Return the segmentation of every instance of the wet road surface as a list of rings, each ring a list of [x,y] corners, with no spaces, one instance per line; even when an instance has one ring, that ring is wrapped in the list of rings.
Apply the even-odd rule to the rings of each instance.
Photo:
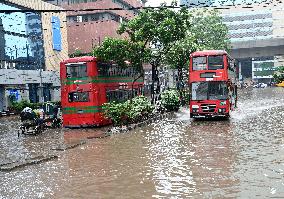
[[[0,172],[0,198],[152,198],[264,198],[284,198],[284,88],[268,88],[264,89],[249,89],[240,91],[238,109],[232,113],[230,121],[197,121],[189,119],[189,113],[185,108],[170,118],[158,121],[148,126],[139,128],[127,133],[113,135],[107,138],[90,140],[84,145],[62,152],[52,150],[52,148],[77,139],[81,139],[93,133],[100,131],[99,129],[87,129],[71,130],[65,129],[49,130],[38,136],[17,137],[16,129],[19,125],[18,117],[0,118],[0,164],[45,154],[56,154],[60,157],[55,160],[28,166],[7,172]]]

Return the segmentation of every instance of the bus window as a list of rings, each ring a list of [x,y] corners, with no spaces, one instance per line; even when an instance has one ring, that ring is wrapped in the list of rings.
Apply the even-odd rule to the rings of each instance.
[[[89,102],[89,92],[72,92],[68,94],[68,101],[71,102]]]
[[[226,100],[228,96],[228,88],[226,82],[194,82],[196,83],[192,83],[192,91],[191,89],[192,96],[192,100]]]
[[[209,56],[208,59],[208,69],[211,70],[224,69],[224,67],[223,56]]]
[[[193,62],[192,60],[193,64],[193,70],[206,70],[206,57],[193,57]]]
[[[85,63],[83,64],[74,64],[66,65],[66,70],[67,72],[66,77],[68,78],[72,78],[77,77],[75,78],[87,77],[87,64]]]
[[[97,68],[99,77],[100,76],[107,76],[108,75],[107,72],[108,74],[109,65],[106,63],[101,62],[97,62]]]
[[[228,88],[226,83],[224,82],[209,82],[208,87],[208,99],[211,100],[226,100],[228,96]]]
[[[207,82],[195,82],[197,83],[192,83],[192,100],[207,100],[207,94],[208,86]]]

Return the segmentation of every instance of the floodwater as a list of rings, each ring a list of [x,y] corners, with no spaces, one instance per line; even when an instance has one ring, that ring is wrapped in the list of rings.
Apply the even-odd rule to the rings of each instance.
[[[197,121],[189,119],[189,112],[185,108],[172,117],[158,121],[146,127],[137,128],[133,131],[121,134],[116,134],[106,138],[88,140],[86,144],[72,149],[60,152],[51,149],[74,139],[81,139],[84,135],[100,129],[59,130],[49,130],[38,136],[23,136],[17,137],[16,127],[20,124],[16,117],[0,118],[0,164],[5,162],[21,160],[43,154],[55,154],[60,155],[58,159],[35,165],[31,165],[7,172],[0,172],[0,198],[115,198],[247,198],[284,198],[284,88],[267,88],[265,89],[247,89],[239,92],[239,102],[238,109],[232,113],[231,119],[227,121]]]

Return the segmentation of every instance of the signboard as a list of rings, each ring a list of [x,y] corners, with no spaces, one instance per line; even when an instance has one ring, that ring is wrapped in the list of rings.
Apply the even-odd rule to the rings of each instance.
[[[277,68],[274,65],[274,60],[267,60],[265,61],[253,61],[252,64],[252,77],[253,79],[266,78],[273,78],[273,75]]]
[[[63,50],[62,49],[61,33],[60,24],[60,19],[56,16],[52,16],[52,35],[53,49],[59,51]]]
[[[9,95],[12,100],[13,97],[13,101],[18,101],[19,99],[19,95],[20,95],[18,91],[19,90],[11,89],[9,91]]]

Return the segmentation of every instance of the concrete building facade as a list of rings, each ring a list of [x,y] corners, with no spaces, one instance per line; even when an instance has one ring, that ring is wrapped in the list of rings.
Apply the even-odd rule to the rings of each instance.
[[[215,0],[180,0],[180,4],[181,6],[196,7],[208,7],[213,5],[214,1]]]
[[[277,66],[283,65],[284,47],[284,26],[282,25],[284,22],[284,4],[274,0],[269,2],[263,1],[250,2],[246,1],[228,1],[224,2],[220,0],[216,0],[210,5],[215,9],[219,9],[220,13],[223,18],[223,22],[228,26],[229,31],[229,35],[232,47],[231,53],[232,57],[238,60],[240,68],[241,77],[251,79],[258,82],[268,82],[272,81],[272,75]],[[195,7],[190,5],[190,0],[181,0],[181,3],[183,3],[190,7]]]
[[[241,69],[241,73],[244,78],[250,78],[254,81],[259,82],[272,82],[273,74],[277,67],[283,65],[284,47],[284,28],[282,25],[284,21],[284,4],[275,1],[269,4],[265,3],[260,3],[252,5],[248,7],[244,6],[235,6],[222,10],[222,15],[224,23],[229,27],[229,35],[232,45],[232,50],[231,55],[239,61],[239,65]]]
[[[138,14],[139,10],[127,10],[134,7],[140,7],[144,5],[146,1],[130,0],[106,0],[102,1],[92,0],[44,0],[47,2],[60,6],[65,9],[70,10],[76,10],[67,12],[68,36],[69,54],[79,51],[83,53],[87,53],[91,52],[94,47],[101,44],[105,37],[125,37],[125,35],[119,35],[116,31],[122,21],[128,20],[134,17]],[[111,8],[121,8],[125,10],[104,10]],[[76,11],[79,10],[83,10],[84,9],[89,9],[90,11]],[[101,10],[97,10],[91,11],[93,9],[103,9]]]
[[[0,14],[0,111],[6,111],[13,100],[14,101],[27,100],[31,102],[56,101],[60,100],[59,62],[68,57],[67,33],[66,16],[65,12],[60,12],[61,8],[39,0],[5,0],[0,2],[1,11]],[[19,10],[19,12],[7,12],[7,10]],[[54,9],[57,12],[49,12]],[[36,10],[42,10],[38,13]],[[22,10],[29,10],[29,12],[24,11]],[[45,10],[48,12],[43,12]]]

